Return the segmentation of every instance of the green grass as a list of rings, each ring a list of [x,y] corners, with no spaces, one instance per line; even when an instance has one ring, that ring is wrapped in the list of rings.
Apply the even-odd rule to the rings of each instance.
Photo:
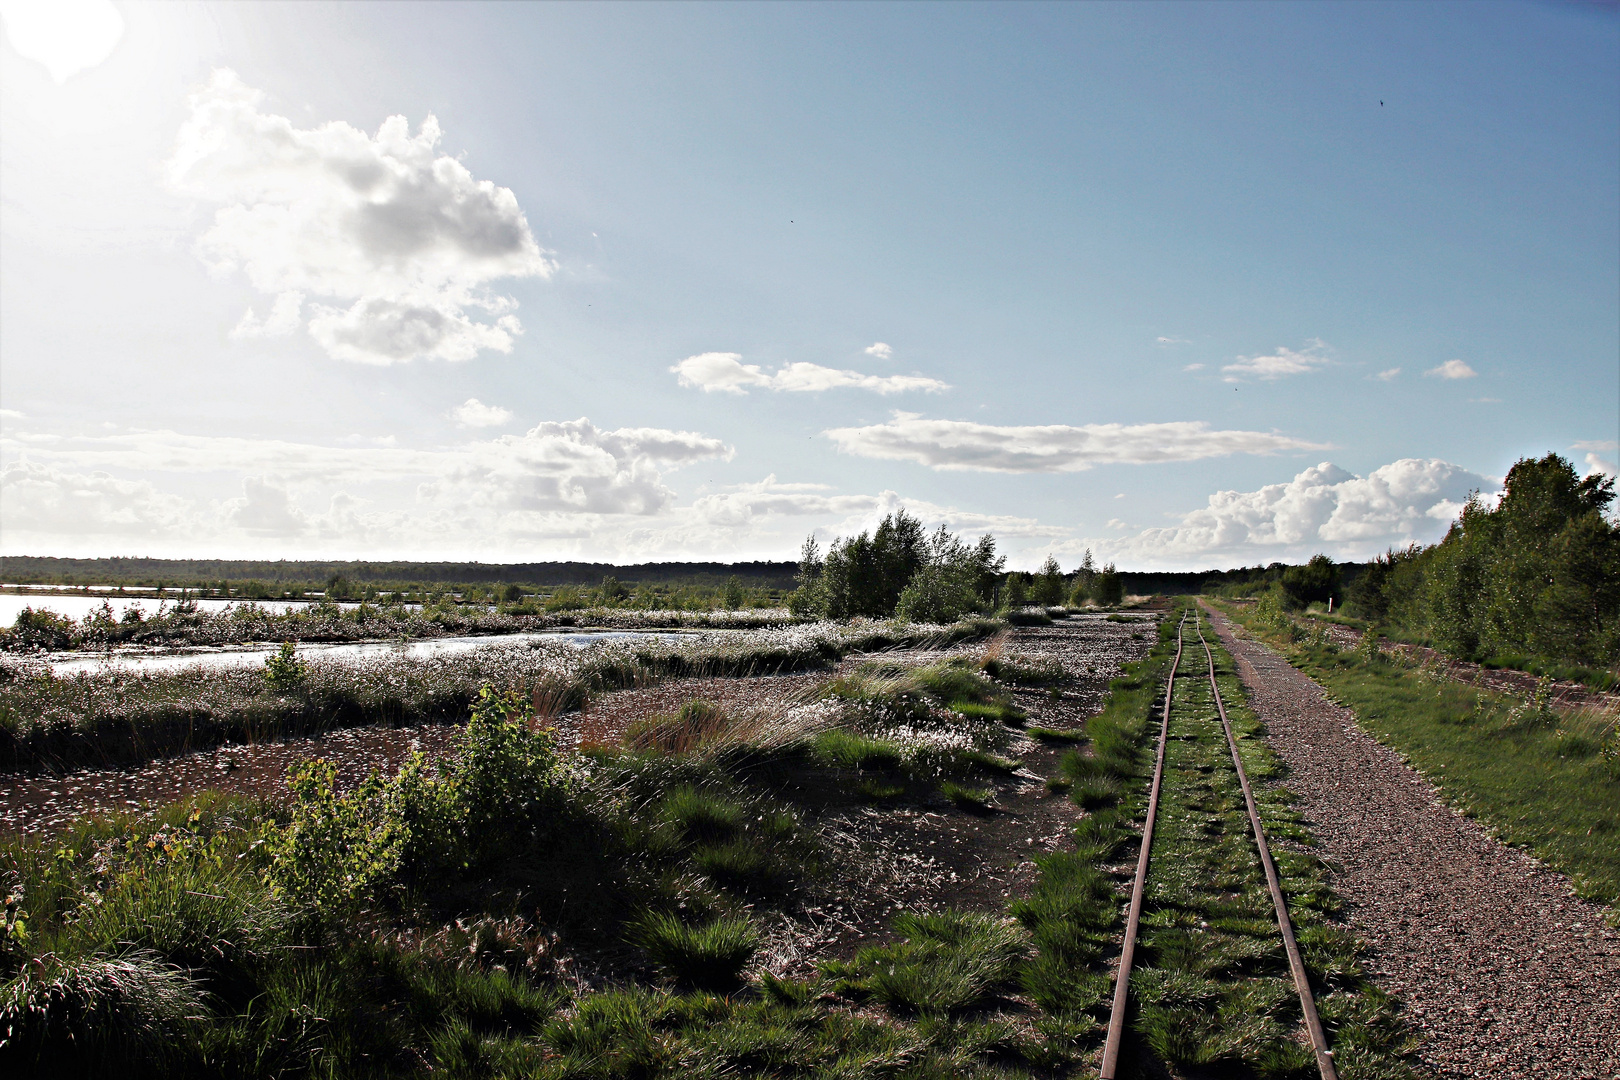
[[[839,987],[843,992],[873,999],[902,1014],[958,1012],[984,1005],[991,997],[1014,986],[1020,965],[1029,950],[1029,935],[1016,921],[980,913],[952,911],[934,915],[908,914],[895,919],[894,929],[906,939],[894,945],[865,947],[850,964],[829,964],[827,970],[841,979]]]
[[[1025,734],[1042,742],[1054,744],[1070,744],[1082,742],[1085,738],[1084,731],[1080,729],[1058,729],[1041,726],[1031,726],[1024,729]]]
[[[993,793],[987,789],[972,788],[947,780],[938,785],[940,794],[958,808],[969,812],[982,813],[991,810]]]
[[[696,925],[690,925],[673,915],[661,912],[647,912],[631,926],[631,938],[642,946],[660,967],[679,983],[701,989],[720,991],[733,990],[739,986],[741,973],[759,947],[760,937],[747,918],[722,916]]]
[[[893,770],[901,767],[903,759],[900,747],[889,741],[871,738],[848,730],[836,729],[819,734],[813,741],[811,750],[817,759],[829,765],[860,770]]]
[[[1620,741],[1602,717],[1540,718],[1511,697],[1465,686],[1426,670],[1328,647],[1289,642],[1285,636],[1258,626],[1251,611],[1223,606],[1222,612],[1260,637],[1324,687],[1333,698],[1354,711],[1361,726],[1401,754],[1463,812],[1480,820],[1506,842],[1527,847],[1551,866],[1569,875],[1581,896],[1613,906],[1620,900],[1620,773],[1602,751]]]
[[[1299,1077],[1315,1071],[1309,1047],[1301,1041],[1299,1005],[1227,745],[1207,679],[1203,653],[1189,627],[1192,642],[1175,687],[1159,821],[1145,896],[1140,960],[1132,977],[1136,1033],[1156,1057],[1180,1069],[1235,1071],[1258,1077]],[[1275,859],[1321,1011],[1339,1021],[1328,1026],[1336,1059],[1347,1077],[1414,1077],[1403,1057],[1411,1041],[1387,999],[1360,974],[1355,939],[1335,920],[1339,907],[1319,862],[1308,854],[1282,851]],[[1280,762],[1264,741],[1226,654],[1216,652],[1221,688],[1268,835],[1310,841],[1282,792],[1263,783],[1282,774]]]

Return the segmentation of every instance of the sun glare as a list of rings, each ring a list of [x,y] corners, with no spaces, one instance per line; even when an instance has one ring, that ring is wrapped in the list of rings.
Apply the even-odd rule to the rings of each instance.
[[[110,0],[0,0],[0,15],[4,21],[7,36],[14,50],[21,56],[41,63],[59,85],[78,72],[97,66],[110,55],[124,32],[124,20]]]

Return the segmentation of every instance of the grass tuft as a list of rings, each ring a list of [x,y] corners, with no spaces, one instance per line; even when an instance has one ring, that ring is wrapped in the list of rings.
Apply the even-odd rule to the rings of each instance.
[[[741,973],[759,947],[759,934],[746,918],[722,916],[696,926],[688,925],[671,914],[648,911],[631,926],[631,939],[641,945],[661,968],[679,983],[700,989],[724,992],[739,987]]]

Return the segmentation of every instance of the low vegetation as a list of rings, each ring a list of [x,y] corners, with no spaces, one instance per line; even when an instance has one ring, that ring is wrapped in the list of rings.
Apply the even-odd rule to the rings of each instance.
[[[544,602],[523,601],[492,606],[482,603],[462,604],[444,596],[419,608],[395,602],[346,607],[326,601],[287,611],[276,611],[247,600],[213,611],[201,609],[194,599],[182,599],[149,616],[133,606],[116,615],[110,599],[78,621],[44,608],[24,608],[11,627],[0,628],[0,652],[24,653],[123,648],[204,647],[259,642],[340,642],[434,638],[453,635],[495,635],[581,627],[627,630],[688,629],[756,629],[789,625],[798,621],[785,608],[657,608],[608,603],[576,591],[563,590]]]
[[[824,669],[850,653],[918,644],[944,644],[995,632],[999,624],[980,619],[942,626],[884,623],[817,624],[667,640],[629,640],[579,648],[547,638],[427,658],[390,656],[367,659],[302,659],[286,653],[271,657],[265,668],[197,666],[165,671],[136,671],[108,668],[57,676],[43,662],[0,658],[0,771],[134,762],[225,743],[311,734],[339,727],[455,721],[465,717],[485,684],[529,695],[538,689],[572,707],[590,693],[694,675],[747,675]]]
[[[786,907],[820,871],[823,845],[805,808],[782,797],[782,777],[792,774],[853,804],[866,798],[860,783],[884,778],[915,799],[939,800],[1015,763],[997,755],[1021,718],[1003,685],[967,659],[911,667],[876,661],[779,710],[735,714],[701,701],[644,722],[620,744],[563,754],[530,697],[483,688],[454,754],[435,768],[416,757],[397,773],[340,793],[324,761],[297,767],[285,807],[206,797],[151,818],[85,822],[67,837],[0,844],[7,909],[0,945],[0,1071],[143,1076],[470,1076],[627,1077],[708,1075],[1001,1076],[1065,1058],[1068,1028],[1014,1019],[1028,935],[1008,918],[955,913],[897,920],[904,962],[880,972],[866,953],[858,976],[784,980],[759,970],[765,914]],[[309,679],[294,657],[276,657],[275,679]],[[1001,653],[1010,670],[1039,669]]]

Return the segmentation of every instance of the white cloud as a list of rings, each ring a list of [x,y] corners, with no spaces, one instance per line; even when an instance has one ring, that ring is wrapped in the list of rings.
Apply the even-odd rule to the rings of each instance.
[[[250,306],[229,336],[235,338],[268,337],[285,336],[297,330],[302,324],[301,309],[304,298],[302,291],[290,290],[276,296],[269,316],[261,321],[258,317],[254,308]]]
[[[599,429],[584,419],[541,423],[525,433],[435,450],[382,446],[331,446],[239,437],[198,436],[162,431],[79,437],[17,435],[0,440],[7,452],[77,470],[107,469],[168,474],[232,473],[273,478],[288,489],[374,484],[416,484],[419,497],[437,506],[505,510],[653,514],[672,504],[674,493],[661,482],[662,472],[702,460],[729,459],[733,451],[720,440],[699,433],[650,428]]]
[[[286,490],[267,481],[264,477],[250,476],[243,479],[244,496],[225,503],[225,516],[227,523],[253,535],[279,537],[296,537],[306,532],[310,525],[309,516],[296,505]]]
[[[1117,518],[1107,521],[1107,527],[1118,530],[1124,530],[1130,528],[1129,523]]]
[[[0,539],[11,551],[29,535],[73,537],[116,537],[120,545],[138,544],[172,536],[192,522],[192,512],[188,500],[159,490],[148,481],[119,479],[99,470],[83,473],[67,472],[39,462],[13,461],[0,470]]]
[[[1614,440],[1580,440],[1573,444],[1571,448],[1577,450],[1604,452],[1611,452],[1620,450],[1620,441]],[[6,410],[0,410],[0,414],[4,414]]]
[[[1268,381],[1287,376],[1308,373],[1319,369],[1330,362],[1324,354],[1326,344],[1316,339],[1299,352],[1281,346],[1273,354],[1248,357],[1240,357],[1233,363],[1223,366],[1222,370],[1233,376],[1251,376]]]
[[[123,35],[124,20],[110,0],[5,0],[0,6],[7,36],[19,56],[42,63],[57,84],[61,84],[74,74],[98,65],[110,55]]]
[[[513,413],[503,407],[483,404],[476,398],[469,398],[467,401],[453,409],[450,414],[457,423],[469,427],[493,427],[509,423],[513,418]]]
[[[1388,382],[1394,380],[1403,370],[1399,367],[1393,367],[1376,373],[1372,378],[1382,381]]]
[[[1163,346],[1182,344],[1190,344],[1190,340],[1169,336],[1160,336],[1155,339],[1157,344]]]
[[[701,389],[705,392],[747,393],[747,388],[754,387],[781,392],[813,392],[846,388],[864,389],[886,394],[913,391],[939,392],[950,388],[945,382],[920,376],[875,376],[803,362],[786,364],[774,374],[766,374],[759,365],[743,364],[741,354],[710,352],[688,357],[668,369],[677,375],[680,386]]]
[[[870,458],[911,461],[937,469],[1024,473],[1082,471],[1098,464],[1136,464],[1187,461],[1241,453],[1268,454],[1284,451],[1322,449],[1321,445],[1271,433],[1210,430],[1205,422],[1178,422],[1131,425],[1118,424],[1015,426],[998,426],[965,421],[929,420],[914,414],[896,412],[891,422],[863,427],[834,429],[825,432],[843,452]]]
[[[1457,380],[1475,377],[1478,373],[1461,359],[1452,359],[1424,372],[1425,377],[1436,377],[1451,380]]]
[[[1207,506],[1184,515],[1177,526],[1147,529],[1124,541],[1100,541],[1099,550],[1123,565],[1147,567],[1192,567],[1302,558],[1321,550],[1340,558],[1365,558],[1388,547],[1439,540],[1472,491],[1490,491],[1494,485],[1484,477],[1438,459],[1401,459],[1360,477],[1327,462],[1303,470],[1287,483],[1267,485],[1255,491],[1222,491],[1209,496]]]
[[[18,420],[26,418],[26,414],[18,410],[0,408],[0,419],[16,419]]]
[[[1202,370],[1206,366],[1202,363],[1192,363],[1185,366],[1183,370],[1190,372]]]
[[[1620,478],[1620,471],[1614,462],[1603,458],[1596,452],[1588,452],[1585,456],[1584,460],[1587,467],[1587,475],[1602,474],[1612,477]]]
[[[1502,403],[1503,399],[1492,397],[1467,398],[1468,403],[1476,403],[1489,404]]]
[[[458,160],[439,153],[440,128],[430,114],[413,137],[404,116],[387,118],[373,137],[341,121],[301,130],[285,117],[259,111],[265,95],[244,85],[233,71],[221,69],[192,98],[168,167],[171,181],[180,192],[223,205],[198,243],[198,254],[220,274],[240,268],[258,291],[276,297],[271,315],[261,323],[251,309],[235,330],[237,337],[286,333],[297,327],[304,296],[327,298],[338,304],[312,303],[308,331],[334,358],[384,365],[419,358],[468,360],[485,348],[508,353],[522,326],[511,313],[516,301],[490,292],[487,285],[503,277],[549,277],[555,267],[536,243],[512,190],[476,179]]]
[[[865,353],[881,360],[889,360],[892,356],[892,348],[888,344],[881,342],[877,342],[863,350]]]

